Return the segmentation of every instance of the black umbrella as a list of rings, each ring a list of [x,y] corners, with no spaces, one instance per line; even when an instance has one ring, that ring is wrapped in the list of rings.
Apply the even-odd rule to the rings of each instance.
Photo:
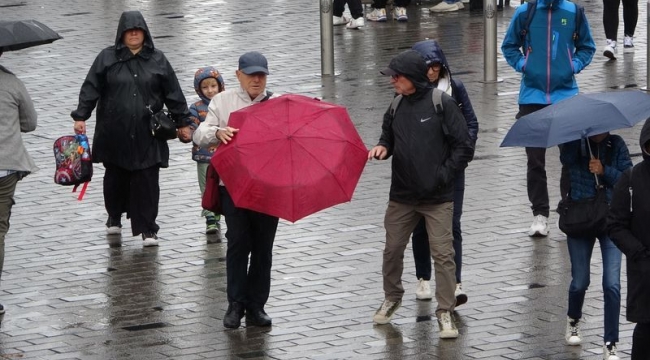
[[[54,41],[62,38],[59,34],[43,24],[34,20],[19,20],[17,21],[0,21],[0,52],[18,50],[34,46],[51,43]]]

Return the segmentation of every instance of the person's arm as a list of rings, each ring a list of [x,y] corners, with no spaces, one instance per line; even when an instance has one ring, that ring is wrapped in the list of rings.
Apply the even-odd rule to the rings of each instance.
[[[458,107],[456,101],[444,93],[442,98],[444,111],[443,116],[443,130],[450,149],[450,154],[443,164],[442,169],[444,172],[444,183],[447,183],[451,176],[457,171],[465,168],[472,157],[473,153],[473,149],[466,122],[461,111]]]
[[[575,140],[570,142],[559,145],[560,153],[560,160],[563,165],[567,166],[571,166],[577,163],[579,159],[581,152],[580,153],[581,140]]]
[[[621,176],[619,180],[615,185],[612,194],[607,220],[607,228],[609,236],[615,244],[630,260],[635,261],[639,259],[650,257],[650,250],[645,247],[631,231],[631,224],[632,214],[630,210],[630,203],[631,199],[629,187],[631,183],[631,175],[632,171],[626,171]]]
[[[617,138],[613,141],[613,145],[611,151],[613,151],[611,164],[603,164],[603,179],[606,185],[610,186],[614,186],[621,176],[624,171],[633,166],[627,146],[622,138]],[[604,162],[604,159],[600,160]]]
[[[478,121],[466,89],[462,81],[458,80],[453,80],[456,84],[457,91],[458,93],[456,97],[459,104],[462,104],[461,108],[469,133],[470,138],[475,145],[478,136],[479,126]]]
[[[512,18],[501,47],[502,52],[508,64],[518,72],[522,72],[525,65],[525,56],[521,49],[524,44],[521,42],[521,27],[519,17],[524,15],[528,5],[530,4],[527,3],[517,8]]]
[[[583,10],[582,15],[583,16],[581,27],[578,31],[578,38],[575,44],[575,52],[572,59],[574,73],[577,74],[581,72],[592,60],[596,50],[595,43],[592,36],[587,18]]]
[[[163,101],[171,114],[178,128],[181,127],[187,126],[190,120],[190,113],[188,109],[187,102],[177,78],[174,69],[163,54],[165,76],[163,78],[163,94],[164,98]]]
[[[18,104],[19,119],[20,127],[20,132],[30,132],[35,130],[37,126],[37,114],[30,96],[21,80],[17,79],[16,83],[18,92],[17,100]]]
[[[103,52],[96,57],[96,58],[91,66],[81,87],[79,95],[79,102],[76,110],[71,112],[71,117],[76,121],[86,121],[91,115],[99,99],[104,82],[104,69],[102,64]]]
[[[208,107],[208,112],[205,119],[198,127],[195,131],[193,137],[193,142],[202,148],[207,148],[211,146],[217,146],[222,142],[216,137],[216,133],[221,127],[225,128],[227,125],[227,119],[222,119],[219,111],[217,110],[224,104],[223,100],[226,92],[222,92],[214,96]]]

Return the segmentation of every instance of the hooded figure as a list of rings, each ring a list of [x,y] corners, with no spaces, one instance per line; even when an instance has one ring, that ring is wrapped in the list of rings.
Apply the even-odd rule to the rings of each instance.
[[[74,130],[78,133],[85,133],[87,120],[96,106],[96,123],[92,146],[93,161],[104,165],[106,171],[103,182],[104,202],[109,217],[106,224],[108,236],[121,234],[121,217],[124,212],[130,218],[133,235],[143,234],[143,246],[158,246],[157,235],[159,227],[156,223],[159,201],[159,168],[168,166],[169,149],[166,141],[155,138],[151,130],[151,115],[166,106],[177,124],[188,124],[190,116],[186,101],[173,69],[163,53],[154,47],[153,40],[142,14],[137,11],[122,12],[118,27],[114,45],[101,51],[94,61],[80,90],[78,107],[70,114],[75,121]]]
[[[177,124],[189,118],[187,103],[172,67],[162,52],[154,47],[152,38],[144,18],[139,11],[127,11],[122,14],[118,26],[114,45],[101,51],[94,61],[80,90],[78,108],[71,113],[72,119],[85,121],[90,118],[92,111],[97,107],[95,131],[92,144],[93,162],[114,164],[126,170],[138,170],[157,165],[161,167],[168,167],[169,151],[166,141],[156,139],[151,135],[149,105],[154,113],[160,110],[166,105]],[[123,41],[124,33],[131,29],[141,29],[144,33],[144,41],[142,49],[134,55]]]
[[[452,202],[453,192],[453,177],[455,172],[466,167],[473,151],[470,145],[467,127],[460,111],[450,111],[458,106],[450,96],[443,94],[442,100],[444,111],[440,114],[436,113],[432,100],[432,87],[426,75],[427,66],[424,60],[417,51],[407,50],[394,57],[382,74],[393,76],[404,76],[415,86],[415,93],[404,95],[393,115],[389,109],[384,115],[381,135],[378,145],[387,148],[387,157],[393,155],[390,200],[408,204]]]
[[[635,165],[633,169],[622,174],[614,188],[608,218],[608,230],[613,242],[617,245],[626,256],[628,282],[626,318],[632,322],[650,324],[650,233],[647,228],[647,223],[650,218],[650,121],[646,121],[641,131],[640,140],[643,161]],[[650,337],[645,341],[650,343]]]
[[[191,105],[189,109],[190,110],[191,118],[190,126],[193,131],[204,121],[208,112],[208,108],[211,98],[206,97],[206,96],[201,89],[201,82],[209,78],[213,78],[216,79],[218,87],[218,93],[225,90],[225,84],[221,75],[217,69],[211,66],[203,67],[196,71],[194,79],[194,88],[200,99]],[[195,144],[194,145],[192,151],[192,159],[198,162],[209,163],[214,149],[202,148]]]

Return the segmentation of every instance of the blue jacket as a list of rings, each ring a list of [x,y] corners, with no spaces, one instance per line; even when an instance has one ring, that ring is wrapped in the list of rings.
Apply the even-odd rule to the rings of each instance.
[[[194,83],[194,88],[200,99],[189,107],[191,118],[189,124],[192,128],[194,130],[204,121],[207,114],[210,101],[202,92],[200,87],[201,81],[211,77],[217,80],[219,87],[219,93],[225,89],[224,81],[218,70],[211,66],[198,69],[195,74]],[[192,153],[192,159],[197,162],[202,163],[209,163],[215,149],[205,149],[198,146],[197,144],[193,144]]]
[[[576,29],[576,5],[568,0],[537,0],[537,7],[524,40],[520,34],[526,23],[528,3],[517,8],[506,34],[501,48],[504,56],[509,65],[522,74],[519,96],[519,104],[551,104],[578,94],[578,86],[574,77],[591,62],[596,49],[586,16],[583,19],[580,29]],[[574,41],[573,34],[577,30],[578,39]]]
[[[589,164],[590,154],[585,140],[576,140],[571,142],[560,145],[560,159],[563,165],[569,167],[571,192],[571,199],[578,200],[591,197],[596,196],[596,183],[594,174],[589,171]],[[610,135],[599,143],[590,142],[592,152],[594,156],[600,159],[604,166],[604,174],[599,177],[599,183],[605,186],[608,200],[611,201],[612,188],[625,170],[633,166],[628,149],[623,139],[617,135]],[[611,160],[611,164],[607,162],[608,156]]]

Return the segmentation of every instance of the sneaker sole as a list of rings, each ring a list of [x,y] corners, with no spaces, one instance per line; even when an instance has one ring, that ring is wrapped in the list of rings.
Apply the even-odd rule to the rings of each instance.
[[[416,295],[416,300],[423,301],[430,301],[432,300],[432,296],[420,296]]]
[[[577,346],[581,344],[582,342],[582,340],[574,341],[573,342],[566,339],[564,340],[566,340],[566,344],[572,346]]]
[[[215,229],[217,228],[213,229],[207,229],[205,233],[208,234],[216,234],[218,231],[219,233],[219,229]]]
[[[529,237],[547,237],[548,235],[548,231],[545,233],[537,231],[531,234],[530,232],[528,233]]]
[[[390,323],[390,322],[392,318],[399,308],[400,308],[401,304],[399,305],[398,305],[390,316],[384,319],[377,319],[374,315],[373,317],[373,321],[375,324],[382,325]]]
[[[155,247],[159,246],[158,240],[148,239],[144,240],[143,241],[143,247]]]
[[[447,332],[440,332],[439,334],[439,338],[444,339],[453,339],[458,338],[459,334],[458,332],[454,332],[451,331]]]
[[[603,55],[611,60],[616,60],[616,58],[613,52],[609,51],[604,51]]]
[[[107,228],[106,231],[106,235],[121,235],[121,228],[113,229],[115,228]]]

